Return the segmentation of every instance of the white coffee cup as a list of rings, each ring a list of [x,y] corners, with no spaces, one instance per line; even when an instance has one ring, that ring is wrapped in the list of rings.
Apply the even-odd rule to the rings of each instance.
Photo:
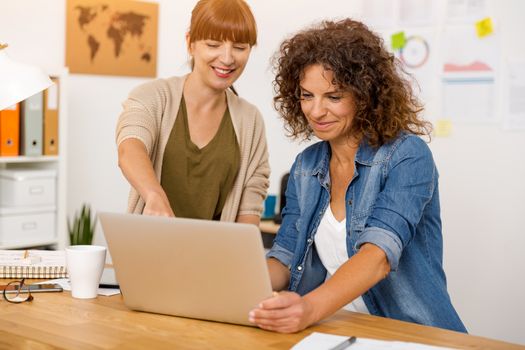
[[[71,292],[73,297],[83,299],[96,298],[98,293],[98,287],[104,268],[107,248],[103,246],[83,245],[71,246],[66,248],[66,264],[71,286]]]

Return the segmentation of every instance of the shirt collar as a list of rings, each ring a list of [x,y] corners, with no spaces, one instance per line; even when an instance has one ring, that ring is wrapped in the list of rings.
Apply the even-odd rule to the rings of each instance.
[[[369,145],[365,138],[359,145],[358,150],[356,154],[355,161],[360,164],[370,166],[373,164],[375,154],[376,154],[378,149],[373,147]],[[315,175],[319,174],[324,175],[328,174],[329,165],[329,161],[331,157],[331,149],[329,143],[323,140],[320,151],[321,155],[319,164],[314,168],[312,174]]]
[[[378,149],[373,147],[369,145],[368,141],[365,139],[363,139],[360,144],[358,150],[356,154],[355,161],[361,165],[370,166],[373,164],[374,158],[378,150]]]
[[[331,150],[328,142],[324,141],[321,143],[320,152],[320,160],[316,167],[314,167],[312,171],[312,175],[318,175],[321,177],[319,178],[323,178],[328,174],[329,168],[329,162],[331,155]]]

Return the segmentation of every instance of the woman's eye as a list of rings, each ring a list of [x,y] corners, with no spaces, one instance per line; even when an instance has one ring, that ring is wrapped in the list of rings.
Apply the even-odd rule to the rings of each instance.
[[[313,96],[309,93],[303,93],[305,92],[301,93],[301,99],[309,99]]]
[[[249,44],[246,43],[234,42],[232,45],[234,49],[242,51],[247,49],[249,48]]]
[[[218,48],[220,45],[217,43],[211,42],[206,43],[207,46],[213,48]]]
[[[341,100],[342,97],[341,96],[337,96],[334,95],[327,97],[332,101],[336,102]]]

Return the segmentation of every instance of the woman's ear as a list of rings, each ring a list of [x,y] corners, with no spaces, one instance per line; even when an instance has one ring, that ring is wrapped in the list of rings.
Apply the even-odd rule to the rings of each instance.
[[[185,36],[186,40],[187,50],[189,55],[192,56],[192,52],[191,41],[190,33],[188,31]]]

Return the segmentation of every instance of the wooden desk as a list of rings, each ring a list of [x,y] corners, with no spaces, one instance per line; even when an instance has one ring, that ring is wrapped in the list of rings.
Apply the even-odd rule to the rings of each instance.
[[[296,334],[281,334],[265,331],[257,328],[130,311],[125,306],[120,295],[89,300],[72,299],[69,292],[36,294],[33,303],[10,304],[0,299],[0,349],[54,349],[58,348],[75,349],[273,349],[288,349],[313,331],[389,340],[399,340],[462,348],[521,349],[525,347],[479,337],[377,317],[341,311],[322,323]]]
[[[276,234],[280,226],[280,225],[275,223],[271,220],[261,220],[259,227],[261,232],[261,233],[272,234]]]

